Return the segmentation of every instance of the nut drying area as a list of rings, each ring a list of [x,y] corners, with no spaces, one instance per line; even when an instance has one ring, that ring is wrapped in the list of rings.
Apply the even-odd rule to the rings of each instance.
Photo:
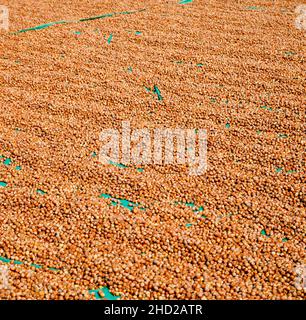
[[[301,1],[229,0],[145,0],[134,1],[4,0],[0,3],[9,7],[9,31],[0,30],[0,267],[8,276],[7,287],[0,286],[0,299],[268,299],[304,299],[306,292],[295,287],[296,265],[305,263],[305,83],[305,33],[294,26],[295,8]],[[186,165],[125,164],[114,162],[104,165],[99,162],[100,132],[107,127],[120,130],[122,121],[127,121],[135,128],[178,128],[207,130],[207,169],[202,175],[190,176]]]

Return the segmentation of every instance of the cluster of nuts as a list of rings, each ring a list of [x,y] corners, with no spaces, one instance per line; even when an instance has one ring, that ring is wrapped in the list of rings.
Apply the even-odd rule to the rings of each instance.
[[[16,35],[2,32],[0,44],[1,78],[0,157],[0,266],[6,266],[7,287],[1,286],[3,275],[0,270],[0,299],[95,299],[91,291],[107,286],[112,294],[123,299],[304,299],[306,292],[296,287],[296,265],[305,263],[305,137],[303,132],[305,83],[303,79],[304,61],[301,30],[289,27],[292,15],[267,7],[261,11],[243,10],[245,1],[228,1],[223,8],[218,0],[203,4],[196,1],[189,5],[163,4],[148,0],[145,12],[74,24],[60,25]],[[208,169],[200,176],[189,176],[187,165],[141,165],[141,172],[136,165],[119,166],[101,164],[97,155],[101,147],[99,137],[101,129],[120,129],[122,121],[130,120],[132,129],[157,128],[206,129],[208,133]],[[38,12],[28,14],[26,6],[10,1],[18,14],[13,16],[11,23],[16,29],[58,19],[49,7],[63,7],[72,20],[92,15],[91,5],[86,2],[80,7],[64,1],[53,0],[40,5]],[[124,10],[118,3],[109,8],[109,2],[97,5],[95,12],[118,12]],[[162,98],[146,89],[158,86]],[[282,1],[283,7],[291,8],[290,1]],[[106,41],[112,33],[112,42]],[[15,21],[17,15],[23,19]]]

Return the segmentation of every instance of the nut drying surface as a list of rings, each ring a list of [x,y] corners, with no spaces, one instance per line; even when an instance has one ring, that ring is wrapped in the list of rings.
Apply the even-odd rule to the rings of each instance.
[[[196,0],[180,5],[178,0],[115,1],[63,0],[38,1],[28,0],[4,0],[10,11],[10,32],[0,30],[0,269],[8,278],[8,285],[0,287],[0,299],[174,299],[304,299],[306,293],[296,286],[296,266],[305,262],[305,32],[294,27],[295,7],[301,2],[293,0],[272,1]],[[132,128],[169,128],[206,129],[208,133],[208,170],[200,176],[189,176],[187,166],[163,166],[149,165],[135,166],[101,165],[97,156],[101,147],[98,134],[105,128],[121,128],[122,120],[130,120]],[[154,88],[156,95],[145,88]]]

